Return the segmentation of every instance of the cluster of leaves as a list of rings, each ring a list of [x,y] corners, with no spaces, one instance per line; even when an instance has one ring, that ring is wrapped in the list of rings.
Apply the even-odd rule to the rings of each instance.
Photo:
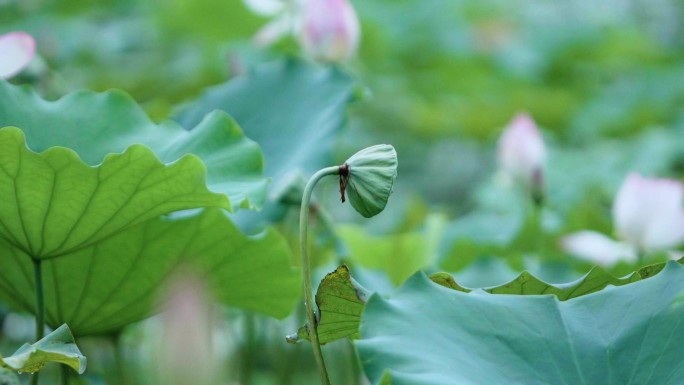
[[[680,28],[656,28],[679,16],[681,8],[666,0],[657,0],[667,12],[643,21],[638,9],[616,0],[615,9],[626,9],[624,19],[602,12],[588,11],[576,1],[543,5],[530,2],[506,4],[496,0],[465,3],[436,0],[357,2],[365,35],[359,61],[351,65],[375,96],[355,108],[347,135],[338,137],[349,103],[359,97],[358,85],[343,71],[284,60],[255,67],[251,64],[291,51],[291,41],[262,52],[244,44],[264,21],[248,12],[240,1],[167,1],[162,8],[153,1],[30,1],[0,3],[1,29],[25,29],[36,36],[44,64],[17,79],[33,87],[0,86],[0,299],[14,308],[36,313],[34,261],[43,263],[47,323],[54,329],[66,322],[77,336],[112,334],[156,311],[158,289],[177,268],[190,265],[208,281],[217,300],[224,304],[277,317],[289,315],[300,295],[300,283],[292,267],[292,208],[274,196],[295,170],[308,174],[361,147],[360,143],[391,142],[403,157],[400,175],[387,213],[367,226],[333,224],[327,215],[328,197],[316,203],[321,225],[312,245],[319,266],[330,254],[349,263],[367,291],[342,267],[326,276],[317,293],[319,336],[323,343],[352,337],[371,382],[391,381],[397,384],[538,382],[543,383],[681,383],[676,342],[681,311],[681,267],[620,265],[610,272],[597,268],[578,278],[589,266],[570,262],[557,246],[559,236],[585,227],[611,233],[608,204],[623,176],[631,170],[653,175],[682,174],[681,117],[676,107],[684,92]],[[494,133],[519,109],[531,111],[550,139],[546,210],[532,214],[518,195],[490,181]],[[70,93],[74,88],[105,89],[113,86],[126,89],[133,97],[119,91]],[[40,342],[17,353],[45,358]],[[427,276],[413,273],[419,269],[454,271]],[[290,340],[306,339],[308,330],[302,327]],[[205,89],[227,77],[243,73],[247,74]],[[346,212],[332,207],[334,217]]]
[[[673,262],[647,266],[623,278],[616,278],[598,266],[576,281],[560,285],[549,284],[525,272],[506,284],[473,290],[459,285],[449,273],[437,273],[427,276],[418,272],[388,299],[377,293],[372,294],[352,278],[346,265],[340,266],[321,281],[316,297],[319,342],[323,344],[344,338],[361,339],[356,344],[366,372],[373,383],[414,384],[429,384],[459,381],[469,383],[510,381],[513,377],[523,381],[558,382],[603,381],[606,371],[617,373],[607,382],[618,384],[633,380],[663,383],[678,383],[684,375],[677,367],[682,360],[672,334],[684,312],[678,304],[682,299],[683,258],[678,265]],[[657,358],[656,362],[663,362],[662,369],[624,371],[620,369],[624,362],[650,364]],[[309,329],[305,325],[287,339],[291,344],[309,338]],[[654,323],[667,328],[668,333],[647,333]],[[529,365],[538,361],[540,348],[550,354],[543,363]],[[647,286],[633,284],[648,279]],[[596,362],[606,362],[606,367],[593,365]],[[620,303],[619,311],[611,306],[616,302]],[[647,331],[641,327],[645,322],[649,325]],[[643,342],[631,344],[622,340]],[[649,304],[640,305],[644,299]]]
[[[144,319],[157,310],[158,292],[168,277],[180,268],[191,268],[210,284],[215,298],[225,304],[281,318],[290,313],[300,293],[300,279],[291,266],[291,252],[284,238],[270,228],[254,236],[246,236],[226,213],[265,206],[267,178],[263,175],[264,157],[258,144],[244,136],[242,129],[220,107],[236,115],[269,152],[267,174],[279,180],[290,168],[314,167],[325,159],[331,142],[330,135],[309,136],[314,129],[330,134],[341,127],[343,106],[354,96],[354,83],[339,71],[320,69],[292,60],[263,66],[247,77],[219,86],[180,111],[177,118],[187,129],[172,121],[154,124],[129,96],[120,91],[71,93],[53,102],[45,101],[31,89],[0,82],[0,180],[5,198],[0,206],[0,247],[3,267],[0,277],[1,299],[15,308],[37,313],[34,263],[42,265],[47,324],[54,328],[66,322],[77,336],[114,334],[128,324]],[[306,114],[288,107],[288,101],[302,93],[321,105],[320,114]],[[286,150],[302,154],[286,159],[286,151],[277,149],[285,139],[295,144]],[[290,133],[275,143],[267,132],[276,132],[276,127]],[[264,217],[247,215],[244,220],[264,228]],[[282,92],[276,95],[269,92],[277,84]],[[273,112],[266,117],[260,113],[261,107]],[[316,151],[295,151],[312,147]],[[281,87],[288,80],[292,87]]]

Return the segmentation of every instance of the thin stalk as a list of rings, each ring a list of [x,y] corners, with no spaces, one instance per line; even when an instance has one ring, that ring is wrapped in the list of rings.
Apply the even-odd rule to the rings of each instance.
[[[243,358],[241,374],[241,383],[247,385],[252,384],[252,373],[255,367],[255,354],[256,334],[256,322],[255,315],[250,312],[245,312],[244,317],[245,327],[244,331],[245,335],[245,339],[243,345],[243,352],[242,356]]]
[[[44,315],[45,311],[44,302],[44,295],[42,273],[42,265],[40,259],[33,259],[34,269],[34,276],[36,295],[36,342],[44,337]],[[37,385],[39,378],[39,372],[35,372],[32,376],[30,381],[30,385]]]
[[[317,323],[315,318],[313,292],[310,262],[308,254],[308,245],[307,238],[309,211],[312,192],[317,182],[326,176],[339,174],[339,167],[335,166],[322,169],[315,173],[308,181],[303,194],[300,212],[300,250],[302,261],[302,275],[306,308],[306,312],[309,328],[309,333],[314,354],[320,373],[322,385],[330,385],[329,379],[319,341],[317,331]]]
[[[127,366],[124,349],[124,344],[121,336],[121,332],[111,335],[111,341],[113,350],[115,369],[116,374],[115,375],[116,383],[122,385],[127,385],[131,383],[129,376],[128,366]]]
[[[60,372],[61,385],[68,385],[69,383],[69,379],[70,375],[69,371],[69,367],[65,365],[61,365],[61,374]]]
[[[532,210],[533,222],[535,234],[535,246],[537,255],[541,258],[547,257],[545,248],[545,232],[543,226],[543,205],[539,204],[534,204]]]

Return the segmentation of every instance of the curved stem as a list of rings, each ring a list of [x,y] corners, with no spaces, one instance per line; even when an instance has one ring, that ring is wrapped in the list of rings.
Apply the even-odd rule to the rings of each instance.
[[[34,267],[34,276],[36,295],[36,342],[44,337],[44,312],[45,314],[43,287],[42,270],[41,259],[33,259]],[[38,383],[39,373],[37,372],[32,375],[30,382],[31,385],[37,385]]]
[[[339,167],[335,166],[322,169],[315,173],[308,181],[303,194],[300,212],[300,250],[302,261],[302,275],[307,317],[309,328],[309,333],[314,354],[320,373],[322,385],[329,385],[330,383],[324,361],[317,333],[317,323],[315,318],[311,270],[308,254],[308,245],[307,238],[310,203],[312,192],[317,182],[322,178],[329,175],[337,175],[339,171]]]

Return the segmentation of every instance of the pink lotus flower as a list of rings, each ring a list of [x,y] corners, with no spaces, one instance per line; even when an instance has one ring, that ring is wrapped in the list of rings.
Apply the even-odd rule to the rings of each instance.
[[[213,347],[213,337],[215,322],[212,312],[212,302],[209,296],[208,290],[202,278],[186,271],[181,275],[177,275],[172,281],[165,299],[166,309],[160,316],[160,323],[156,329],[159,334],[159,338],[156,345],[156,358],[155,356],[157,382],[169,385],[179,385],[192,384],[203,385],[216,384],[216,371],[219,367]]]
[[[360,38],[360,29],[358,17],[348,0],[308,0],[304,9],[302,26],[299,35],[300,41],[305,51],[316,60],[331,62],[340,62],[350,59],[356,52]]]
[[[0,35],[0,79],[7,79],[15,75],[25,68],[30,63],[34,56],[35,52],[35,42],[31,35],[24,32],[11,32],[6,34]]]
[[[546,158],[546,150],[542,136],[533,119],[527,113],[519,113],[512,120],[499,139],[498,144],[498,162],[500,168],[506,176],[524,185],[535,196],[543,191],[543,177]]]
[[[573,234],[563,239],[563,248],[571,254],[605,266],[612,266],[620,260],[635,261],[638,254],[667,250],[677,246],[684,242],[684,187],[679,181],[657,178],[646,178],[633,172],[625,179],[616,196],[612,211],[615,230],[621,242],[617,242],[600,233],[585,231]]]

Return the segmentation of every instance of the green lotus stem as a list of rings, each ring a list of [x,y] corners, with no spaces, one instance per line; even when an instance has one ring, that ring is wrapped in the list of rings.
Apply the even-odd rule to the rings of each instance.
[[[254,314],[248,311],[244,313],[243,318],[244,316],[245,327],[244,331],[245,337],[242,354],[243,359],[240,374],[241,383],[247,385],[252,384],[252,373],[255,366],[255,354],[254,347],[256,343],[256,319]]]
[[[115,334],[111,335],[110,340],[112,344],[113,351],[116,370],[115,371],[116,373],[114,378],[117,381],[113,383],[124,385],[128,385],[131,383],[128,368],[126,361],[124,349],[124,344],[121,335],[120,331]]]
[[[61,379],[61,385],[68,385],[69,383],[69,375],[70,375],[69,371],[69,367],[65,365],[61,365],[61,371],[60,375]]]
[[[532,217],[535,234],[535,244],[537,255],[543,258],[546,257],[545,252],[545,233],[543,225],[543,204],[534,204],[532,208]]]
[[[36,295],[36,342],[44,337],[44,315],[45,311],[44,302],[43,284],[42,273],[42,265],[40,259],[33,259],[34,269],[34,276]],[[39,373],[37,372],[32,375],[30,382],[31,385],[38,385]]]
[[[309,327],[309,333],[314,354],[320,373],[322,385],[330,385],[329,379],[319,341],[317,331],[317,323],[315,317],[311,270],[308,252],[308,245],[307,238],[309,211],[312,192],[317,182],[325,176],[334,175],[338,175],[339,171],[339,166],[335,166],[322,169],[315,173],[308,181],[303,194],[300,212],[300,247],[302,267],[302,273],[307,319]]]

